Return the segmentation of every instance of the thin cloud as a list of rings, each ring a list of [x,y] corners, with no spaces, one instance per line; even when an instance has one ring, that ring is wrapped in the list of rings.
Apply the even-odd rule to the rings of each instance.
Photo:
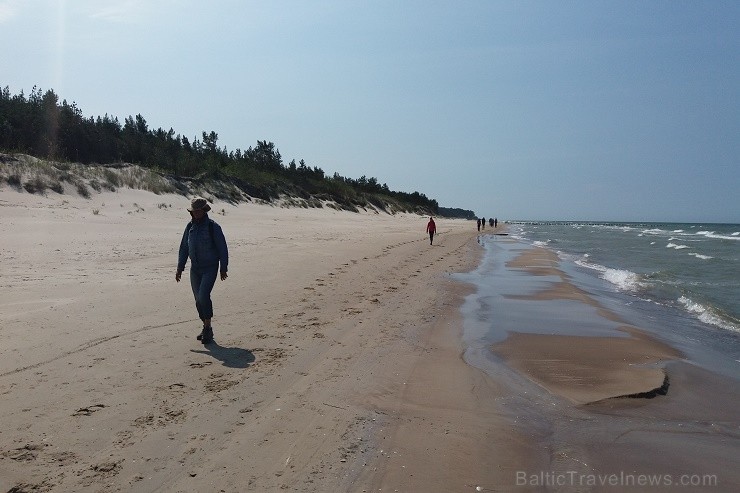
[[[10,21],[12,18],[16,17],[20,9],[19,2],[15,0],[9,0],[0,2],[0,24]]]
[[[146,2],[140,0],[114,1],[103,2],[92,2],[91,7],[92,11],[89,15],[91,18],[110,22],[125,23],[137,22],[145,17]]]

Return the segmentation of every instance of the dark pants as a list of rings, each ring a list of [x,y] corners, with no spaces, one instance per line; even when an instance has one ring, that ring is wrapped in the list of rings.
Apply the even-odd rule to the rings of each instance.
[[[433,241],[433,237],[435,233],[433,232],[429,232],[430,241],[430,245],[431,245]]]
[[[190,277],[191,285],[195,299],[197,311],[201,320],[211,319],[213,316],[213,310],[212,301],[210,296],[218,275],[218,265],[211,268],[191,268],[190,273]]]

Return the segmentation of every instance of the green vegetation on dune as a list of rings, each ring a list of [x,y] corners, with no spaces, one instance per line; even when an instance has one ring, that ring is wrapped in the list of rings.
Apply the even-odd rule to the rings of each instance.
[[[201,139],[195,138],[191,141],[172,130],[150,129],[143,115],[128,116],[122,125],[117,117],[85,117],[75,103],[60,102],[53,90],[42,91],[34,86],[28,96],[10,94],[9,87],[0,90],[0,149],[8,153],[0,161],[6,168],[3,179],[10,185],[35,193],[52,190],[63,194],[65,181],[77,188],[78,193],[89,196],[88,188],[130,186],[161,192],[188,194],[207,189],[213,197],[234,202],[253,199],[268,202],[279,200],[291,205],[307,207],[320,207],[327,203],[349,210],[372,207],[389,212],[411,212],[435,215],[445,213],[460,217],[475,216],[471,211],[439,208],[437,201],[417,192],[410,193],[391,190],[375,178],[350,179],[337,174],[328,177],[321,168],[293,160],[286,165],[274,143],[258,140],[254,147],[232,151],[218,146],[218,133],[203,131]],[[139,175],[136,179],[125,181],[121,170]],[[111,171],[112,167],[120,168],[116,174]]]

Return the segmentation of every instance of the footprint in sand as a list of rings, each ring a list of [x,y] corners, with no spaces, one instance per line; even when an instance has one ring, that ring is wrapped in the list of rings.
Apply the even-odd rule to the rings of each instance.
[[[96,404],[79,409],[71,416],[89,416],[95,412],[106,407],[105,405],[101,404]]]
[[[179,423],[185,420],[187,413],[183,410],[164,410],[163,414],[156,415],[152,414],[148,414],[135,419],[134,421],[134,425],[141,428],[152,427],[164,427],[171,423]]]
[[[19,483],[12,487],[8,492],[13,493],[17,492],[20,493],[42,491],[48,491],[49,485],[45,480],[42,484],[28,483]]]
[[[91,473],[85,477],[82,484],[85,486],[90,486],[94,483],[109,479],[117,475],[121,471],[123,459],[113,462],[107,462],[94,465],[90,467]]]
[[[7,457],[13,460],[23,462],[28,462],[36,459],[39,450],[40,450],[44,447],[41,445],[28,444],[24,446],[11,451],[3,452],[2,456]]]
[[[205,362],[193,363],[192,362],[189,366],[192,368],[202,368],[204,367],[212,364],[212,362],[208,361]]]
[[[56,452],[50,454],[50,462],[52,462],[58,466],[66,466],[74,464],[78,461],[78,456],[74,452],[66,451]]]
[[[205,383],[205,390],[212,392],[219,392],[227,389],[233,386],[238,384],[239,382],[235,380],[229,380],[225,378],[221,378],[225,375],[222,373],[214,373],[210,375],[211,380]]]
[[[150,414],[148,415],[142,416],[134,420],[134,424],[139,427],[145,427],[154,425],[156,421],[155,416]]]
[[[135,441],[133,439],[133,432],[127,430],[125,431],[121,431],[116,434],[116,439],[114,442],[114,444],[122,448],[124,448],[135,444]]]
[[[270,349],[262,348],[255,348],[251,351],[256,355],[254,356],[259,356],[255,362],[255,365],[263,366],[264,365],[272,366],[278,364],[281,359],[287,357],[287,351],[283,348],[274,348]]]

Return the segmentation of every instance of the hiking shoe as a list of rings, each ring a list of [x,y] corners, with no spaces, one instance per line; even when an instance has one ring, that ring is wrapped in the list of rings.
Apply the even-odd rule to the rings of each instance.
[[[199,340],[201,340],[202,344],[207,344],[213,341],[213,331],[212,327],[204,327],[202,332],[200,336],[199,335]]]
[[[204,335],[206,332],[206,326],[204,325],[201,331],[197,336],[196,338],[199,342],[200,341],[202,340]],[[212,329],[211,332],[212,334]]]

